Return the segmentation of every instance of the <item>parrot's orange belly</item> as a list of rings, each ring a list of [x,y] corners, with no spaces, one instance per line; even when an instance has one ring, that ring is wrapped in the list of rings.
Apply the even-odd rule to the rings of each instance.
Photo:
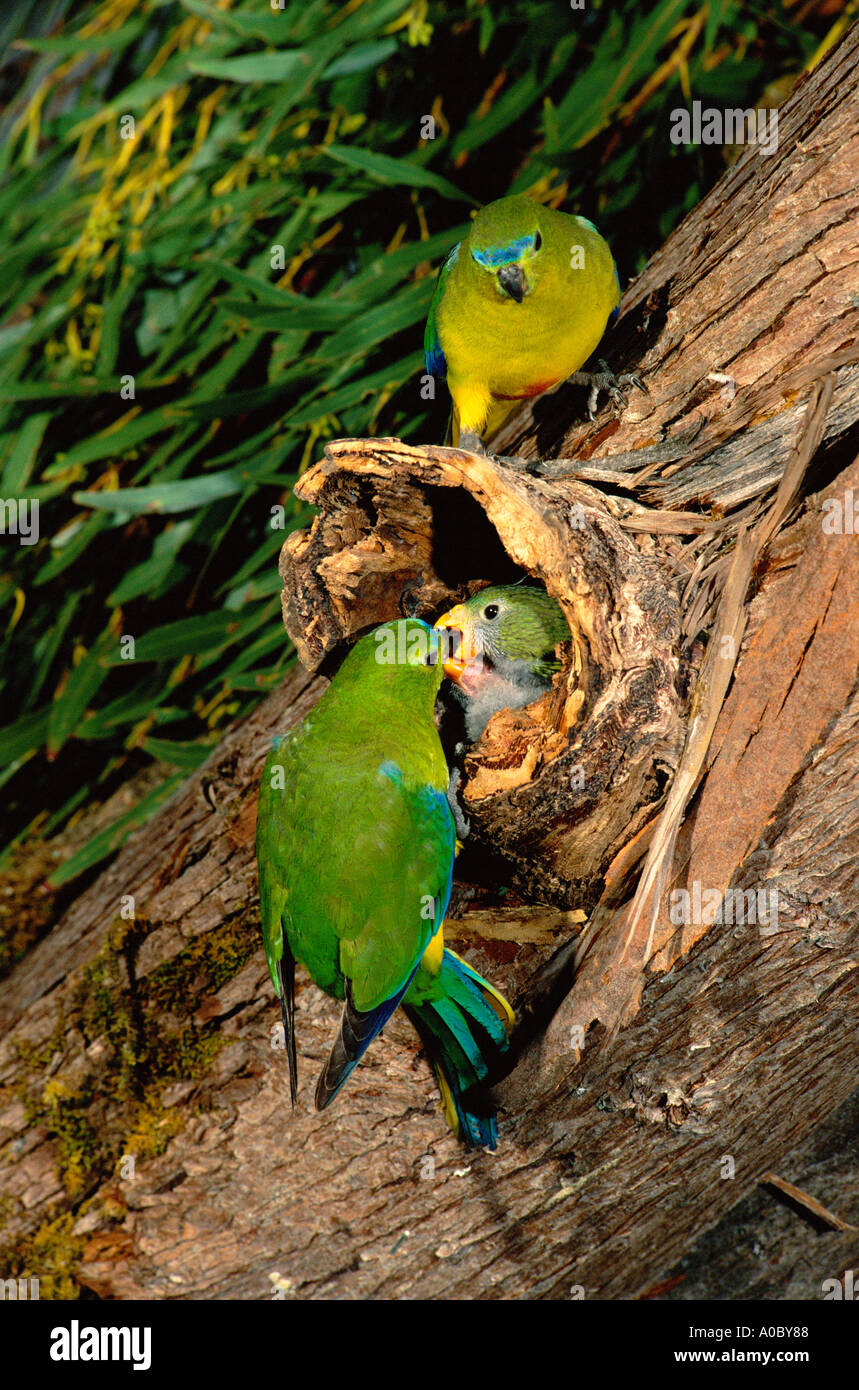
[[[538,396],[557,385],[561,378],[552,378],[517,391],[512,394],[493,392],[496,399],[509,400],[527,399]]]

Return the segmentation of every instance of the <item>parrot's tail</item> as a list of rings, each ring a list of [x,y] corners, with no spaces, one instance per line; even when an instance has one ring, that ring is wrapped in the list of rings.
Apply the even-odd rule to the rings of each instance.
[[[369,1011],[361,1011],[355,1008],[352,996],[351,984],[347,979],[345,991],[345,1002],[338,1033],[325,1066],[318,1080],[315,1096],[315,1107],[321,1111],[331,1103],[350,1076],[368,1048],[397,1008],[411,981],[411,975],[403,986],[380,1005]]]
[[[445,947],[441,966],[431,996],[417,1002],[404,1004],[404,1009],[420,1036],[433,1066],[442,1095],[442,1109],[452,1130],[469,1146],[495,1148],[498,1139],[495,1109],[486,1084],[501,1068],[515,1016],[511,1007],[501,994],[451,950]]]

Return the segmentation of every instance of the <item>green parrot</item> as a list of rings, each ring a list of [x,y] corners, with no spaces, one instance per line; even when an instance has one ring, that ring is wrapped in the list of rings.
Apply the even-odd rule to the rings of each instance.
[[[483,453],[481,434],[492,435],[520,399],[537,396],[568,380],[590,386],[589,411],[593,418],[599,388],[624,405],[623,385],[644,386],[634,373],[615,378],[602,361],[600,373],[579,373],[619,311],[621,291],[610,247],[590,221],[543,206],[521,194],[497,200],[477,212],[467,237],[448,253],[439,273],[426,325],[424,343],[427,373],[447,379],[453,406],[448,442]]]
[[[259,799],[257,842],[262,933],[272,981],[281,1003],[293,1103],[297,1087],[294,1004],[295,963],[300,962],[323,992],[345,1001],[340,1026],[316,1089],[315,1104],[320,1111],[333,1100],[374,1038],[401,1003],[420,1036],[435,1070],[447,1123],[468,1145],[496,1147],[497,1121],[483,1083],[501,1064],[515,1016],[502,995],[443,944],[443,921],[450,896],[457,841],[447,794],[448,771],[434,721],[434,704],[443,677],[442,638],[424,622],[413,618],[385,624],[358,640],[314,710],[271,749],[264,769]]]
[[[503,708],[522,708],[550,689],[553,675],[562,667],[555,654],[555,646],[571,637],[568,623],[558,602],[543,590],[534,586],[490,586],[442,615],[434,627],[455,634],[443,669],[454,684],[454,694],[464,711],[466,739],[471,743],[480,737],[491,715]]]

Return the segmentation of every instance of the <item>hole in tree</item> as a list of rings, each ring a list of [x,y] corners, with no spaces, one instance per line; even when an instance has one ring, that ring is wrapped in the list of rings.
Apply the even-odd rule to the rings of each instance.
[[[494,528],[476,500],[464,489],[428,488],[426,494],[433,513],[432,538],[432,566],[439,579],[453,592],[464,593],[471,581],[481,580],[496,584],[514,583],[526,576],[526,572],[512,560],[505,550]]]

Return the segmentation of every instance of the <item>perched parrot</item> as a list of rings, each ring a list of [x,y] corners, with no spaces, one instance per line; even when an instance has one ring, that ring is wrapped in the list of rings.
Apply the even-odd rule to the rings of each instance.
[[[483,453],[481,435],[494,433],[518,400],[540,395],[568,379],[590,386],[589,411],[593,415],[600,388],[625,405],[621,384],[644,385],[633,373],[616,379],[608,369],[592,374],[579,372],[617,315],[622,294],[610,247],[589,220],[545,207],[520,194],[495,201],[478,212],[467,236],[449,252],[440,269],[426,325],[424,343],[427,373],[447,379],[453,406],[448,442]]]
[[[557,644],[570,638],[570,630],[559,603],[540,588],[513,585],[488,587],[442,615],[435,624],[436,630],[447,629],[454,636],[443,669],[454,684],[454,695],[464,710],[466,739],[472,743],[480,736],[492,714],[503,708],[520,708],[537,699],[551,687],[552,675],[562,667],[555,654]]]
[[[468,1145],[495,1148],[497,1129],[492,1103],[481,1088],[506,1051],[515,1015],[503,996],[443,944],[443,920],[450,896],[456,841],[453,817],[447,800],[448,771],[432,714],[443,674],[441,635],[414,617],[385,625],[359,639],[315,708],[271,749],[264,769],[259,799],[257,843],[262,931],[270,973],[281,1003],[293,1103],[297,1087],[293,999],[295,963],[300,961],[323,992],[345,1001],[340,1026],[316,1089],[316,1107],[321,1110],[332,1101],[378,1033],[400,1004],[419,1033],[435,1070],[447,1123]]]

